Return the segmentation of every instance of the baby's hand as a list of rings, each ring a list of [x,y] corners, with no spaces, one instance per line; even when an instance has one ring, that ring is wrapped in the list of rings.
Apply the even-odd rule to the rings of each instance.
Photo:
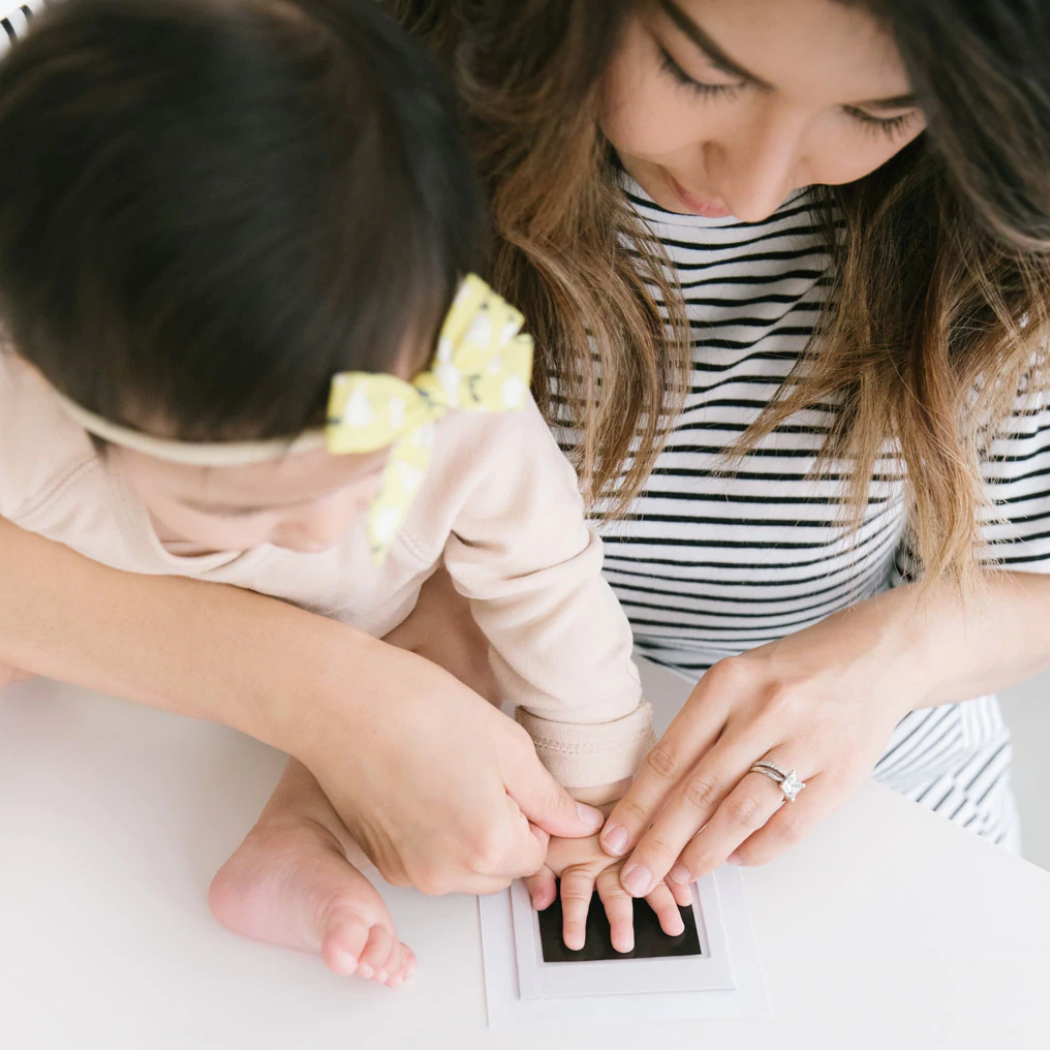
[[[600,847],[598,835],[578,839],[550,838],[545,868],[526,881],[534,907],[542,911],[553,902],[555,895],[555,877],[560,877],[563,915],[563,940],[570,950],[581,950],[585,945],[586,922],[593,893],[597,888],[610,924],[612,945],[619,952],[629,952],[634,948],[633,900],[620,886],[619,873],[624,861],[608,857]],[[683,933],[684,925],[676,903],[676,895],[683,906],[691,901],[691,889],[686,885],[658,883],[646,899],[658,918],[663,931],[671,937]]]

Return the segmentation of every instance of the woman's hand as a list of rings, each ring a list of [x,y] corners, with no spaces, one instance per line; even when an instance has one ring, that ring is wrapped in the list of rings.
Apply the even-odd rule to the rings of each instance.
[[[914,614],[912,588],[902,588],[835,615],[813,627],[715,665],[697,685],[686,704],[648,758],[635,783],[610,816],[601,837],[603,848],[614,857],[631,853],[621,876],[625,890],[642,897],[665,875],[672,884],[695,881],[729,858],[740,864],[762,864],[805,836],[820,820],[849,797],[873,769],[896,723],[912,708],[934,703],[924,618]],[[796,774],[808,786],[789,804],[776,781],[749,768],[762,758]]]
[[[425,660],[328,619],[242,589],[199,581],[122,573],[0,519],[0,664],[74,683],[184,715],[223,723],[296,756],[315,774],[342,819],[387,878],[434,892],[486,892],[537,871],[543,864],[548,833],[571,838],[595,833],[602,814],[574,802],[543,768],[525,731],[452,676]]]
[[[603,820],[600,811],[576,803],[543,767],[525,730],[441,668],[415,654],[372,640],[375,651],[346,669],[355,676],[354,690],[369,693],[371,702],[344,715],[345,735],[334,732],[339,722],[331,710],[305,716],[313,726],[292,752],[312,771],[351,834],[387,880],[395,884],[410,884],[428,894],[496,892],[515,878],[531,875],[543,865],[549,835],[576,837],[597,832]]]
[[[329,777],[324,772],[327,750],[310,764],[351,833],[389,882],[411,884],[427,893],[498,891],[514,878],[531,875],[544,864],[549,835],[593,836],[602,823],[601,811],[574,801],[544,769],[525,730],[499,712],[488,642],[473,620],[468,602],[456,592],[447,573],[440,569],[426,584],[411,615],[383,641],[383,659],[389,666],[371,706],[373,718],[364,732],[375,742],[357,776],[342,756],[334,756],[337,768]]]

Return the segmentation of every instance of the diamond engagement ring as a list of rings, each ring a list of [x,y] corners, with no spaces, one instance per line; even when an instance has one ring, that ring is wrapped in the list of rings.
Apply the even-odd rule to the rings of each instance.
[[[795,770],[786,771],[775,764],[766,760],[760,760],[752,765],[750,772],[760,773],[775,781],[788,802],[793,802],[806,784],[799,779]]]

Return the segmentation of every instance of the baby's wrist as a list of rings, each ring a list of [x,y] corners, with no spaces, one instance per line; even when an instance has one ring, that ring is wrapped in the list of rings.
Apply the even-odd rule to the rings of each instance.
[[[615,804],[626,793],[632,782],[633,778],[626,778],[619,781],[606,785],[582,788],[567,788],[569,794],[577,801],[594,807],[602,811],[607,817]]]

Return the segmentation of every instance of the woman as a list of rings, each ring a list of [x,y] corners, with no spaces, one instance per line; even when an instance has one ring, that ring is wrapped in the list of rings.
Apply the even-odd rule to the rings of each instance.
[[[1050,658],[1043,622],[1050,586],[1035,573],[1048,566],[1047,412],[1043,369],[1050,234],[1050,77],[1040,54],[1050,14],[1033,4],[806,0],[644,0],[638,3],[468,4],[458,17],[457,68],[502,239],[493,264],[498,284],[530,317],[557,385],[538,391],[552,418],[582,423],[567,435],[592,493],[624,518],[606,526],[607,572],[632,620],[641,651],[685,674],[707,673],[602,833],[609,853],[630,856],[622,884],[638,896],[664,877],[688,883],[727,858],[758,863],[803,835],[870,773],[985,837],[1018,848],[1016,817],[1008,782],[1009,740],[993,696],[972,697],[1031,674]],[[447,3],[403,7],[409,24],[447,45]],[[665,318],[686,348],[684,362],[662,336]],[[538,876],[532,889],[546,899],[551,888]],[[683,391],[669,409],[665,389]]]
[[[905,711],[960,700],[1031,673],[1050,658],[1038,624],[1050,598],[1040,577],[971,568],[981,463],[1013,524],[987,526],[1000,554],[1025,570],[1042,565],[1040,405],[1024,405],[993,444],[981,427],[1010,415],[1020,381],[1034,372],[1045,280],[1037,249],[1047,242],[1046,119],[1041,86],[1047,27],[1041,14],[1017,3],[840,5],[826,0],[687,0],[405,4],[408,24],[453,51],[502,239],[492,267],[500,288],[523,306],[559,381],[537,392],[557,421],[581,421],[580,470],[596,499],[639,500],[609,531],[609,570],[646,651],[693,674],[715,664],[606,828],[606,848],[624,854],[660,814],[623,873],[630,893],[672,871],[689,879],[737,849],[740,859],[764,860],[836,804],[871,770]],[[0,660],[189,712],[192,686],[203,680],[231,724],[279,742],[289,688],[320,696],[313,732],[293,750],[317,773],[356,838],[390,845],[375,851],[382,871],[431,889],[493,887],[515,873],[511,821],[496,818],[505,789],[548,831],[572,818],[496,715],[423,664],[248,595],[224,595],[219,624],[245,675],[242,683],[159,650],[171,683],[161,697],[146,683],[142,657],[194,608],[192,584],[121,578],[10,534],[0,544],[3,591],[26,603],[0,623]],[[311,947],[340,900],[338,856],[347,835],[309,773],[294,766],[260,824],[219,880],[213,900],[232,926]],[[991,701],[906,715],[882,767],[904,788],[1004,842],[1011,834],[1007,738]],[[48,573],[79,574],[110,597],[70,651],[47,652],[48,625],[65,613],[47,598]],[[411,761],[448,733],[448,722],[398,738],[415,714],[446,698],[457,705],[456,743],[488,747],[488,767],[471,774]],[[239,905],[261,885],[280,884],[295,936],[252,929]],[[925,558],[927,583],[872,598],[912,548]],[[748,771],[763,756],[809,781],[795,805],[780,808],[779,777]],[[400,640],[434,635],[427,623],[454,605],[438,592]],[[378,743],[347,769],[337,759],[378,728]],[[822,209],[803,188],[843,184]],[[416,688],[391,689],[399,660]],[[598,393],[587,334],[598,351],[602,382]],[[551,892],[542,875],[531,886],[538,904]],[[664,308],[680,338],[664,341]],[[376,720],[372,689],[389,702]],[[335,694],[352,673],[361,688]],[[625,459],[639,422],[642,445]],[[904,544],[905,506],[914,544]]]

